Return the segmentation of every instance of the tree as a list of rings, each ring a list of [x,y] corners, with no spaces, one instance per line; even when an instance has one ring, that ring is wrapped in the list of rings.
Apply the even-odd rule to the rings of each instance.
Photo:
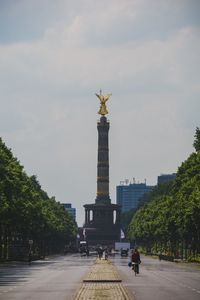
[[[34,244],[45,249],[49,248],[51,253],[55,253],[61,250],[64,246],[67,243],[74,240],[77,228],[72,218],[64,209],[63,205],[56,201],[55,198],[49,198],[48,194],[42,190],[41,186],[35,175],[29,177],[26,173],[18,160],[13,155],[10,149],[8,149],[0,137],[0,238],[0,256],[8,257],[7,251],[10,245],[16,240],[26,242],[30,239],[34,240]]]
[[[200,151],[200,129],[198,126],[196,129],[195,135],[195,139],[193,145],[195,149],[197,152]]]
[[[121,225],[123,230],[125,234],[126,237],[127,235],[128,226],[133,216],[135,209],[131,209],[131,210],[127,212],[123,212],[121,215]]]
[[[136,239],[139,244],[155,249],[160,248],[171,255],[175,255],[179,252],[182,257],[184,251],[186,257],[189,252],[195,255],[200,253],[200,168],[200,131],[197,127],[195,144],[197,152],[193,152],[181,165],[178,169],[176,179],[172,182],[170,184],[156,187],[144,200],[134,214],[129,226],[128,236],[132,239]]]

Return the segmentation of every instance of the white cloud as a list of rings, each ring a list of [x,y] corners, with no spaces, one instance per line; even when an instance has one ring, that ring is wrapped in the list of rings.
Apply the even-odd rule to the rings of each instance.
[[[113,97],[108,101],[109,117],[111,121],[110,139],[111,197],[115,202],[115,187],[124,177],[142,180],[146,178],[149,183],[156,183],[156,177],[163,172],[175,172],[178,165],[192,150],[192,141],[195,127],[199,125],[199,72],[200,66],[199,55],[200,49],[199,28],[189,23],[190,18],[184,22],[176,8],[181,8],[182,13],[187,14],[185,10],[187,1],[175,1],[175,13],[172,19],[178,18],[178,25],[169,26],[170,18],[165,28],[160,20],[166,11],[172,10],[172,1],[153,1],[151,6],[145,1],[97,1],[84,1],[85,5],[68,1],[59,1],[54,17],[48,18],[48,12],[44,14],[42,33],[35,39],[14,39],[12,43],[0,45],[0,81],[1,85],[0,100],[1,109],[0,114],[1,136],[20,160],[29,174],[37,174],[42,186],[60,201],[71,202],[78,210],[78,222],[83,221],[83,204],[94,202],[96,194],[96,168],[97,134],[96,125],[99,103],[94,94],[102,87],[104,93],[113,92]],[[149,20],[157,15],[158,31],[154,33],[155,20],[149,25]],[[58,14],[62,8],[60,20]],[[23,9],[25,4],[21,3]],[[41,22],[40,18],[36,21]]]

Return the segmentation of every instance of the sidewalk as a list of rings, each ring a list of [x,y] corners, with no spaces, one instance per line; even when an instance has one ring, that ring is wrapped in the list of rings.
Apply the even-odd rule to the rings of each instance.
[[[130,299],[127,292],[121,283],[121,279],[116,269],[110,261],[102,259],[103,260],[97,259],[94,265],[90,269],[88,273],[83,280],[83,284],[73,299],[74,300],[99,300],[103,299],[118,300],[128,300]]]

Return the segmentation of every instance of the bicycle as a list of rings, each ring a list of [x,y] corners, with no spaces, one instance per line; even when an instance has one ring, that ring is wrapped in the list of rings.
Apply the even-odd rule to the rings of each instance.
[[[132,271],[133,269],[135,273],[135,277],[138,273],[139,275],[139,263],[132,262]]]

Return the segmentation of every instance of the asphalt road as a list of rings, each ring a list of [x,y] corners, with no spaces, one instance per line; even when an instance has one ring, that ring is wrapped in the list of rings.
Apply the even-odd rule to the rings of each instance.
[[[116,266],[123,280],[124,285],[132,294],[136,300],[200,300],[200,266],[193,266],[189,264],[168,262],[148,257],[142,257],[142,262],[140,266],[140,274],[136,277],[131,268],[128,267],[129,258],[121,258],[119,255],[112,259],[112,260]]]
[[[82,280],[92,264],[94,263],[96,257],[81,257],[77,254],[49,258],[43,261],[34,261],[30,267],[27,263],[9,263],[0,265],[0,300],[67,300],[72,298],[76,291],[81,285]],[[135,277],[134,273],[128,266],[129,258],[121,258],[118,254],[113,258],[109,258],[116,266],[122,278],[122,283],[130,293],[132,299],[141,300],[200,300],[200,267],[179,263],[173,263],[147,257],[142,257],[142,263],[140,266],[140,274]]]
[[[95,257],[81,257],[78,254],[74,255],[69,255],[50,258],[43,261],[34,261],[30,266],[26,263],[16,263],[0,264],[0,300],[66,300],[71,299],[72,296],[80,286],[84,275],[88,271],[90,266],[94,263]]]

